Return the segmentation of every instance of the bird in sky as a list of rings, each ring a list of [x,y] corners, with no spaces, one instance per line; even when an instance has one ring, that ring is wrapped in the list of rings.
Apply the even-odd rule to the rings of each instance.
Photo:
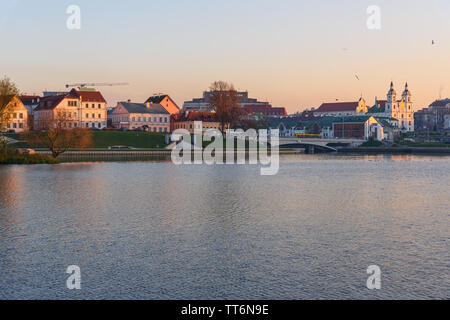
[[[435,43],[434,39],[433,41],[432,39],[432,45],[436,44]]]
[[[356,79],[359,81],[360,80],[358,76],[359,75],[355,75]]]

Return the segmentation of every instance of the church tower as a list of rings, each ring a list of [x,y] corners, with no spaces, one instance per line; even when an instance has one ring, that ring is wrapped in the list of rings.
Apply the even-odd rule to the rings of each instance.
[[[386,108],[385,113],[389,114],[389,116],[392,116],[392,112],[396,103],[396,91],[395,91],[393,82],[391,82],[390,87],[390,89],[387,95],[387,97]]]
[[[405,89],[402,95],[402,100],[401,100],[399,120],[403,129],[407,131],[414,131],[414,113],[412,109],[412,105],[411,92],[410,92],[408,87],[408,83],[405,84]]]
[[[409,103],[411,103],[411,94],[408,87],[408,83],[405,84],[405,89],[402,95],[402,101],[405,102],[405,105]]]

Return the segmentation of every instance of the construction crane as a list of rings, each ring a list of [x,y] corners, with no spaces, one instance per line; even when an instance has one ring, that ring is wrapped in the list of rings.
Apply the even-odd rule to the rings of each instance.
[[[130,84],[128,83],[77,83],[75,84],[66,84],[66,88],[77,87],[81,89],[82,88],[90,87],[107,86],[126,86]]]

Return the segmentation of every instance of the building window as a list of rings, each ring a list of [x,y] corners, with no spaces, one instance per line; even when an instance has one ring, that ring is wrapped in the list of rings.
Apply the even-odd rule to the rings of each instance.
[[[98,123],[98,128],[101,128],[101,123]]]
[[[101,119],[101,114],[98,114],[98,118]]]
[[[98,104],[98,109],[101,109],[101,104]]]
[[[90,105],[86,104],[86,108],[89,108],[89,106]]]
[[[95,108],[95,104],[92,104],[92,108]]]
[[[86,118],[89,118],[89,114],[86,114]]]

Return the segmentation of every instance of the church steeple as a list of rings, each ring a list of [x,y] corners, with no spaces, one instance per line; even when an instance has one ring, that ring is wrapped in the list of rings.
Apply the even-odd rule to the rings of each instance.
[[[408,83],[406,81],[405,88],[405,89],[402,95],[402,100],[406,102],[410,102],[411,98],[411,94],[408,87]]]
[[[396,100],[396,91],[395,91],[393,82],[391,80],[390,89],[387,95],[387,100],[391,102],[395,102]]]

